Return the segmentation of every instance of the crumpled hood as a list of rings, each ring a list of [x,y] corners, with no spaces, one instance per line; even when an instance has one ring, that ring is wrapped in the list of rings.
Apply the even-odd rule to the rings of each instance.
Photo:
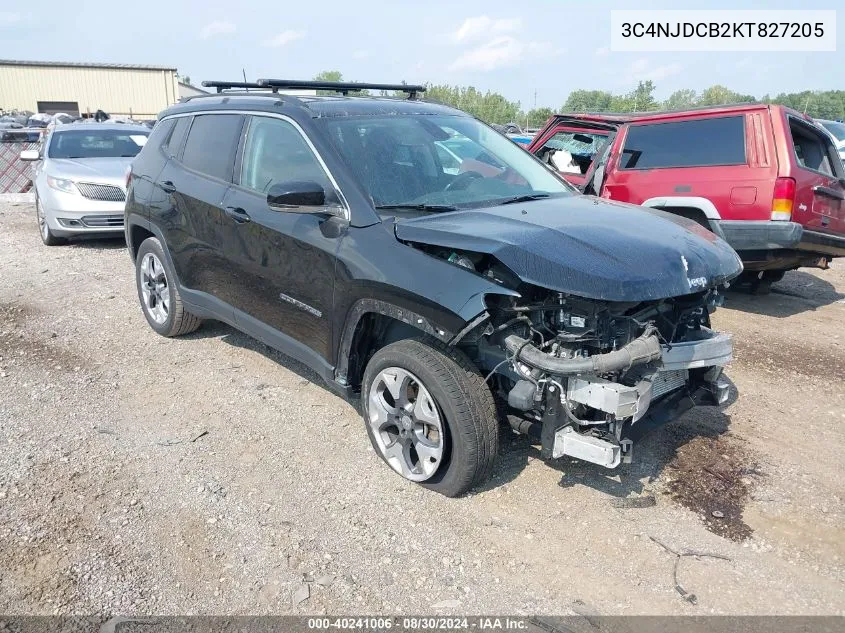
[[[134,158],[128,157],[108,157],[106,158],[57,159],[51,159],[49,171],[51,176],[85,182],[105,183],[123,185],[127,169]]]
[[[663,212],[588,196],[577,195],[487,208],[443,213],[406,220],[396,220],[395,233],[399,240],[491,254],[527,283],[591,299],[626,302],[651,300],[694,293],[723,283],[741,272],[743,264],[728,244],[693,221]]]

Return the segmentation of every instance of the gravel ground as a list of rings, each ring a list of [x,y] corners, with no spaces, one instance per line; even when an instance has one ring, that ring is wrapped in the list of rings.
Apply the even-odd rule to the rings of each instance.
[[[174,341],[157,336],[144,322],[135,293],[132,268],[122,241],[88,241],[51,249],[40,244],[31,204],[0,203],[0,572],[0,613],[110,614],[501,613],[524,614],[845,614],[842,449],[845,433],[845,262],[827,271],[793,271],[765,298],[731,293],[726,307],[715,314],[716,327],[736,334],[736,358],[728,373],[739,393],[725,409],[698,408],[635,447],[635,463],[611,472],[592,465],[566,461],[546,463],[522,437],[505,442],[491,484],[462,499],[447,499],[400,480],[374,455],[355,407],[330,394],[308,370],[226,326],[209,322],[195,334]],[[675,555],[668,550],[708,552],[725,558],[683,556],[676,581],[696,598],[683,599],[672,580]],[[713,494],[721,485],[730,495]]]

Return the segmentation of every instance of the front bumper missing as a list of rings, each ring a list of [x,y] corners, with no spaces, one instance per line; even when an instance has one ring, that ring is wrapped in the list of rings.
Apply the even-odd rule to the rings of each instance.
[[[729,394],[729,384],[721,375],[722,369],[732,358],[732,335],[725,333],[717,333],[703,328],[694,339],[663,347],[663,352],[656,371],[633,386],[616,383],[594,376],[578,376],[567,380],[565,398],[556,393],[547,393],[546,412],[543,418],[541,431],[542,455],[552,458],[570,456],[614,469],[622,461],[630,461],[632,445],[647,433],[668,423],[696,405],[718,405],[726,402]],[[608,439],[589,432],[581,433],[571,424],[563,408],[574,402],[608,413],[619,425],[615,438]]]

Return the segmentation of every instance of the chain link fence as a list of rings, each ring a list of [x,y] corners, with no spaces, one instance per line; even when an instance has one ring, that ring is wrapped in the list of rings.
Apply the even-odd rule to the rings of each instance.
[[[24,193],[29,192],[32,186],[31,178],[34,164],[20,160],[20,154],[23,150],[38,149],[39,142],[15,142],[0,142],[0,193]]]

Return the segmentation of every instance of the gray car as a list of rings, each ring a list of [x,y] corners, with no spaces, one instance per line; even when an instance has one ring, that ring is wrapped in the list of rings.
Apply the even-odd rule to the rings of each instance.
[[[126,177],[131,161],[140,152],[151,130],[143,126],[109,123],[93,124],[58,125],[49,133],[39,150],[21,151],[20,160],[36,161],[33,177],[37,216],[41,237],[44,243],[51,246],[65,243],[68,237],[86,234],[122,235]]]

